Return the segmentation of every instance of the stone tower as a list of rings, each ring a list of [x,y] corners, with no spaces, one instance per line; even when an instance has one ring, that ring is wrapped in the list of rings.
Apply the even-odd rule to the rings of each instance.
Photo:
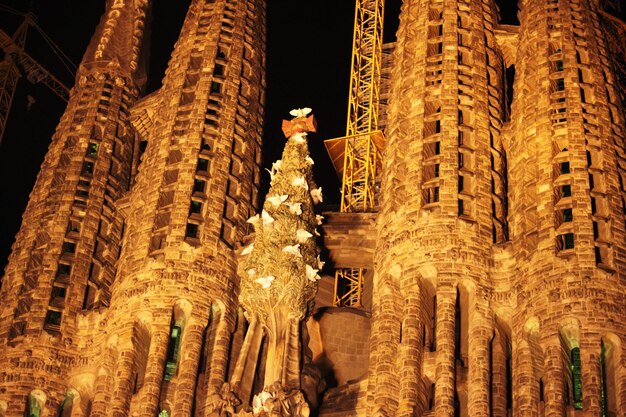
[[[380,207],[376,222],[378,238],[373,263],[374,274],[367,400],[355,406],[362,415],[511,416],[559,416],[571,413],[599,416],[622,415],[626,412],[626,378],[621,347],[626,333],[625,288],[625,196],[624,112],[612,59],[602,28],[608,17],[597,2],[581,0],[519,1],[520,27],[498,25],[498,15],[494,2],[477,0],[441,1],[404,1],[392,71]],[[507,95],[507,68],[515,68],[512,103]]]
[[[625,296],[625,178],[624,111],[617,70],[607,35],[610,22],[625,26],[603,11],[599,2],[581,0],[519,1],[519,27],[499,24],[495,2],[478,0],[404,0],[388,89],[386,140],[378,214],[327,213],[326,242],[335,265],[343,266],[358,249],[366,268],[373,271],[373,283],[364,282],[364,299],[371,299],[371,316],[328,309],[316,315],[323,352],[333,363],[335,375],[341,375],[358,366],[341,360],[362,345],[357,331],[336,345],[330,329],[345,329],[347,323],[369,320],[369,362],[367,372],[325,392],[321,415],[398,416],[614,416],[626,414],[626,374],[623,364],[626,323]]]
[[[86,343],[80,336],[84,328],[86,315],[96,316],[95,308],[108,306],[111,299],[110,287],[115,275],[114,265],[119,253],[123,225],[114,202],[129,190],[132,170],[137,161],[137,147],[129,121],[129,109],[136,100],[145,81],[143,38],[148,2],[143,0],[121,2],[111,0],[82,61],[68,106],[60,121],[30,197],[6,270],[0,297],[0,400],[8,404],[8,415],[22,415],[28,402],[31,409],[51,410],[59,405],[66,395],[74,395],[67,383],[69,372],[81,359],[76,356]]]
[[[164,411],[174,415],[204,414],[205,404],[226,380],[230,341],[237,315],[238,283],[234,247],[247,232],[246,219],[256,210],[264,96],[265,34],[265,1],[193,0],[160,90],[135,103],[145,79],[141,49],[149,1],[110,1],[83,61],[68,109],[62,118],[32,194],[7,270],[1,295],[0,415],[26,415],[154,416]]]

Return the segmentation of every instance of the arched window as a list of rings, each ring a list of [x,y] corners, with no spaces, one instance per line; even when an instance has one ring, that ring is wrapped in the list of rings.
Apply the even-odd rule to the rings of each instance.
[[[601,397],[602,413],[602,417],[608,417],[608,397],[609,395],[607,387],[606,364],[606,351],[604,341],[601,341],[601,351],[600,362],[601,368],[602,386]]]
[[[602,417],[611,417],[619,415],[618,411],[619,407],[618,389],[619,385],[619,375],[621,352],[621,347],[620,338],[613,334],[608,334],[602,337],[601,344],[601,352],[600,359],[602,383],[602,390],[601,394],[602,406]]]
[[[28,417],[40,417],[42,412],[43,406],[45,404],[46,398],[45,394],[39,390],[33,390],[29,395],[27,400],[25,416]]]
[[[168,381],[175,375],[176,375],[182,335],[182,326],[174,324],[171,328],[166,361],[166,367],[164,379]]]
[[[61,417],[71,417],[73,410],[74,404],[79,396],[78,392],[71,388],[66,391],[64,398],[59,407],[59,411],[58,416]]]
[[[578,410],[582,410],[583,406],[582,401],[582,374],[581,367],[580,350],[577,346],[571,350],[571,367],[572,373],[573,403],[574,408]]]

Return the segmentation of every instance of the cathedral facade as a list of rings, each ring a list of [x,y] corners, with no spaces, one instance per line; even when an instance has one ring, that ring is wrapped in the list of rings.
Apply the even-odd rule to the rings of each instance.
[[[108,0],[104,15],[83,58],[67,109],[60,121],[29,200],[0,289],[0,416],[205,416],[260,415],[496,417],[617,417],[626,415],[626,167],[626,115],[621,56],[610,46],[610,32],[626,41],[626,26],[595,0],[519,0],[519,26],[500,25],[498,8],[493,0],[403,0],[396,42],[383,72],[385,143],[377,211],[368,213],[324,213],[320,242],[329,252],[329,267],[366,269],[359,307],[334,307],[333,278],[322,273],[315,301],[300,324],[291,316],[285,351],[268,347],[268,329],[253,319],[254,301],[239,304],[242,249],[250,243],[250,220],[258,211],[265,81],[265,2],[261,0],[192,0],[160,90],[142,96],[149,0]],[[302,392],[308,405],[286,406],[294,391]],[[284,401],[272,409],[261,406],[268,397],[284,395]],[[268,391],[268,375],[276,375],[281,390]]]

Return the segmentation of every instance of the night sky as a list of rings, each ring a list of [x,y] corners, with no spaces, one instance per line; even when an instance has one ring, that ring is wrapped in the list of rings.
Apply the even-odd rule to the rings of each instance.
[[[323,145],[323,140],[342,136],[345,131],[354,4],[354,0],[268,0],[267,13],[268,40],[267,51],[267,81],[266,122],[264,140],[264,167],[280,157],[285,140],[280,130],[281,121],[292,108],[312,107],[318,123],[318,133],[310,135],[309,143],[317,182],[324,188],[325,204],[338,204],[340,184]],[[0,150],[0,272],[3,270],[38,170],[65,105],[42,84],[32,85],[23,77],[19,83]],[[104,9],[105,0],[32,0],[32,12],[38,17],[38,24],[72,60],[77,66]],[[148,93],[159,88],[174,43],[191,0],[153,0],[153,17],[151,39],[150,76],[147,88]],[[27,40],[26,51],[68,86],[73,85],[73,77],[61,64],[36,30],[30,29]],[[401,0],[386,0],[385,42],[394,41]],[[11,35],[24,18],[0,10],[0,28]],[[0,5],[27,12],[29,0],[0,0]],[[503,0],[505,23],[514,23],[514,0]],[[262,196],[267,189],[269,178],[267,174],[263,177]]]

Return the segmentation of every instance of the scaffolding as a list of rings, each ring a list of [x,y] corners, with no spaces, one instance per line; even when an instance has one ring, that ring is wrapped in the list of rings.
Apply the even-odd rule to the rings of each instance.
[[[341,202],[340,212],[373,212],[376,207],[376,178],[381,162],[381,154],[384,144],[383,134],[378,128],[380,93],[384,7],[384,0],[356,0],[352,54],[346,136],[325,141],[326,147],[338,174],[342,179]],[[360,307],[363,282],[365,271],[361,268],[345,268],[335,270],[335,306]]]

